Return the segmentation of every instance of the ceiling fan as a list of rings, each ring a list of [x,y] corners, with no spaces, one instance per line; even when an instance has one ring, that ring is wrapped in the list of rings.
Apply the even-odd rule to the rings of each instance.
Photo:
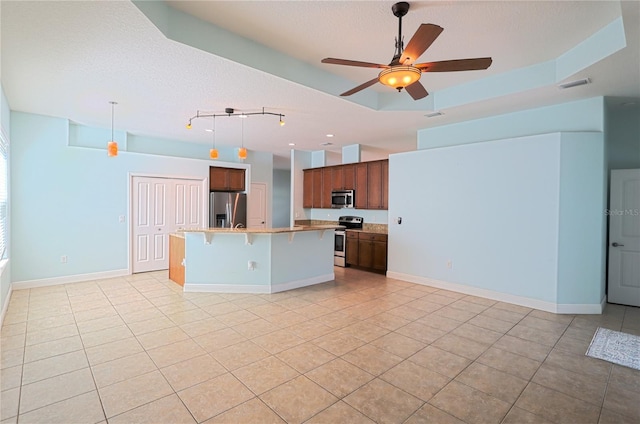
[[[404,88],[415,101],[427,97],[428,93],[419,80],[423,72],[443,72],[487,69],[491,64],[493,60],[489,57],[439,61],[435,62],[415,63],[420,56],[427,50],[444,29],[436,24],[421,24],[405,48],[402,36],[402,17],[406,15],[410,6],[408,2],[398,2],[392,6],[392,12],[399,20],[399,31],[395,43],[396,51],[392,60],[388,65],[350,60],[331,58],[326,58],[321,61],[322,63],[383,69],[377,77],[341,94],[341,96],[348,96],[358,92],[378,82],[394,88],[400,91]]]

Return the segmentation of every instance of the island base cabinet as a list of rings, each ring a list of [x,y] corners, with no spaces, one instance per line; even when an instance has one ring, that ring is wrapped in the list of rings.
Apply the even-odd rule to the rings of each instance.
[[[181,286],[184,286],[185,282],[185,267],[183,264],[183,260],[185,256],[185,241],[183,237],[178,236],[171,234],[169,240],[169,279]]]

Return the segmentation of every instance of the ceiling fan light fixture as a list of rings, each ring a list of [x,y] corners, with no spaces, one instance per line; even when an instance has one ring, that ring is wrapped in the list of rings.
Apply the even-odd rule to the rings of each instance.
[[[419,68],[413,66],[397,65],[383,70],[379,75],[379,82],[383,84],[401,91],[405,87],[409,86],[419,80],[422,72]]]

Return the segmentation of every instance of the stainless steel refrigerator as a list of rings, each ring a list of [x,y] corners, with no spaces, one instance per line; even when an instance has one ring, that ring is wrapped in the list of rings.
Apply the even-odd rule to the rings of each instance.
[[[246,218],[247,214],[246,207],[247,209],[246,194],[242,193],[224,192],[210,192],[209,227],[214,228],[232,228],[240,226],[246,228],[247,222]]]

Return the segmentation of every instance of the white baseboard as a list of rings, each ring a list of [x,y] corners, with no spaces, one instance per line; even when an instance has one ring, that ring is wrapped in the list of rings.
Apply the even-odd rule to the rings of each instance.
[[[116,270],[84,274],[80,274],[65,276],[41,279],[20,281],[12,283],[12,288],[16,290],[21,289],[26,289],[50,286],[88,281],[118,277],[130,275],[129,269],[123,269],[121,270]]]
[[[10,303],[11,298],[13,289],[13,287],[10,283],[8,292],[3,305],[2,306],[2,310],[0,316],[0,327],[2,327],[3,322]]]
[[[243,293],[266,294],[270,293],[270,289],[269,285],[243,285],[239,284],[235,285],[231,284],[193,284],[185,283],[183,287],[183,292],[220,293]]]
[[[606,296],[600,304],[559,304],[510,294],[454,283],[418,276],[391,271],[387,271],[387,277],[414,283],[457,292],[466,294],[509,303],[558,314],[601,314],[604,308],[606,301]]]
[[[331,281],[335,279],[335,273],[328,274],[301,280],[297,280],[278,284],[254,285],[235,284],[192,284],[186,283],[183,287],[184,292],[222,293],[246,293],[261,294],[276,293],[326,282]]]
[[[271,286],[271,293],[276,293],[288,290],[290,290],[331,281],[335,280],[335,275],[333,272],[328,274],[318,276],[306,279],[277,284]]]

